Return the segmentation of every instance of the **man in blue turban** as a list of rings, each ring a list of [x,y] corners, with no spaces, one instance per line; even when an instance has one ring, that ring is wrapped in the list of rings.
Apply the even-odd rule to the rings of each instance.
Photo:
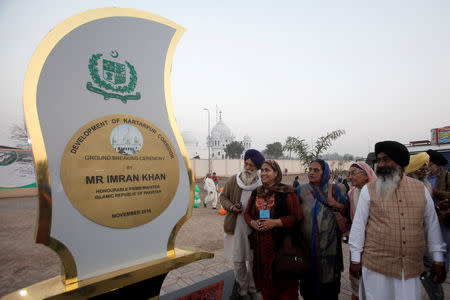
[[[256,289],[252,273],[253,255],[248,239],[248,235],[252,231],[245,221],[243,215],[252,192],[258,187],[262,185],[259,173],[261,166],[265,159],[263,155],[258,151],[254,149],[250,149],[245,152],[244,159],[244,169],[237,174],[231,177],[225,185],[220,197],[221,204],[227,212],[224,222],[224,230],[225,234],[224,241],[224,245],[225,253],[232,262],[234,266],[235,284],[238,293],[240,297],[245,298],[251,297],[256,299]]]

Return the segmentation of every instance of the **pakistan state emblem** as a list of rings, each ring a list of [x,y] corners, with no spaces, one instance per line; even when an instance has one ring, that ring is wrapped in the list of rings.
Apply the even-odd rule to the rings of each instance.
[[[123,63],[117,60],[119,55],[117,51],[114,50],[110,52],[111,59],[104,58],[100,61],[103,55],[102,53],[93,54],[89,60],[89,71],[93,82],[87,82],[86,88],[92,92],[103,95],[105,101],[114,98],[121,100],[122,102],[126,104],[128,100],[138,100],[142,97],[139,92],[133,93],[136,87],[137,79],[137,75],[133,65],[126,61]]]

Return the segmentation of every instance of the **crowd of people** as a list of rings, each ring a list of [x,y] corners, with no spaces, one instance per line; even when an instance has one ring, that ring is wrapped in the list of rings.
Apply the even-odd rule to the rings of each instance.
[[[365,162],[354,162],[348,170],[349,186],[340,181],[330,179],[330,168],[327,162],[321,159],[313,160],[309,166],[308,183],[300,184],[297,177],[292,186],[281,183],[283,173],[276,161],[265,159],[262,153],[253,149],[247,150],[244,156],[244,169],[228,180],[219,196],[220,205],[227,211],[224,222],[224,249],[234,267],[236,297],[240,299],[258,299],[258,293],[265,299],[299,299],[299,292],[303,299],[338,299],[341,286],[341,274],[344,269],[342,242],[349,242],[350,262],[349,273],[353,299],[421,299],[421,283],[431,299],[444,299],[442,284],[445,280],[448,267],[450,236],[450,176],[443,166],[449,162],[439,153],[432,150],[411,156],[403,144],[393,141],[383,141],[375,145],[376,164],[374,170]],[[217,187],[210,174],[204,183],[213,202]]]

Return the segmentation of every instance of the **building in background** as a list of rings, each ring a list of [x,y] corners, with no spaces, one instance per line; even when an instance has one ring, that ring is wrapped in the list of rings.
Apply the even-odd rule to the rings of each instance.
[[[429,149],[431,149],[441,153],[446,159],[450,162],[450,126],[446,126],[444,127],[431,129],[431,135],[430,140],[411,141],[405,145],[408,149],[411,155],[426,151]],[[449,162],[444,168],[450,171],[450,164]]]
[[[214,126],[211,131],[211,139],[210,143],[211,147],[211,159],[222,159],[226,158],[225,149],[227,145],[235,140],[235,138],[228,126],[224,123],[220,115],[220,118]]]
[[[200,143],[196,135],[191,131],[183,131],[182,133],[182,137],[184,141],[187,152],[188,152],[189,158],[198,158],[207,159],[208,157],[208,150],[206,144],[207,143],[201,144]]]
[[[211,159],[225,159],[226,157],[225,149],[228,144],[236,140],[236,139],[229,127],[225,123],[222,119],[222,115],[221,113],[216,123],[211,130],[211,138],[210,142],[211,148]],[[198,139],[193,132],[189,131],[184,131],[182,134],[183,139],[190,158],[202,158],[200,159],[208,158],[208,150],[207,146],[208,140],[208,135],[205,140],[205,144],[201,144]],[[241,141],[244,148],[243,155],[245,151],[251,148],[252,141],[250,136],[245,135]]]

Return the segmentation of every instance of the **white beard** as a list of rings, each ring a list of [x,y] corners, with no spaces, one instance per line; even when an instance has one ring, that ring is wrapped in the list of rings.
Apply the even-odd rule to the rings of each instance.
[[[423,181],[424,178],[423,177],[419,177],[417,174],[413,173],[408,173],[410,174],[406,175],[410,177],[418,180]]]
[[[431,195],[432,191],[432,187],[430,183],[427,179],[426,177],[420,177],[416,174],[414,173],[407,175],[418,180],[424,183],[425,186],[430,193]]]
[[[436,165],[433,165],[429,167],[428,170],[428,175],[430,175],[438,171],[439,169],[440,168]]]
[[[252,171],[254,172],[248,171],[247,172],[244,168],[241,173],[240,178],[244,184],[244,185],[248,186],[252,184],[256,179],[257,178],[258,170]]]
[[[375,182],[375,188],[376,194],[383,202],[383,207],[386,208],[386,203],[397,188],[399,183],[401,179],[400,174],[400,168],[396,167],[391,174],[381,174],[377,173],[377,178]]]

